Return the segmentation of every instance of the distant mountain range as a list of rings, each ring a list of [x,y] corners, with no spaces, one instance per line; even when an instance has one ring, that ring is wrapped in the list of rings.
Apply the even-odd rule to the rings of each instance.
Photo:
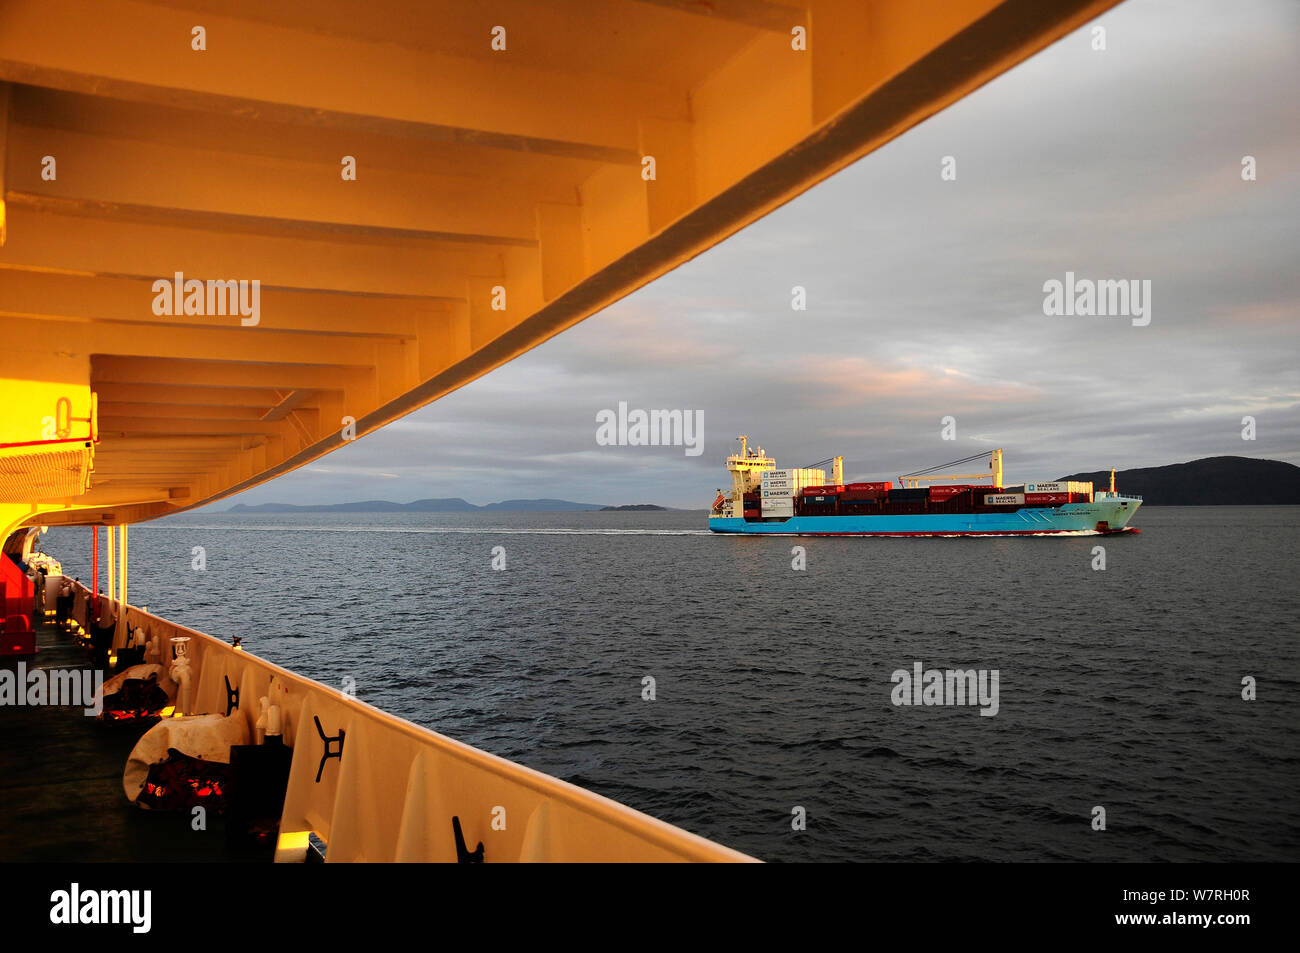
[[[1143,496],[1145,505],[1300,505],[1300,468],[1285,462],[1232,456],[1220,456],[1165,466],[1117,471],[1117,489]],[[299,505],[280,503],[236,504],[224,512],[239,513],[332,513],[467,512],[505,511],[527,512],[576,511],[649,511],[665,509],[648,503],[616,506],[551,499],[514,499],[478,506],[460,498],[440,498],[401,503],[379,500],[334,504]],[[1098,490],[1109,486],[1109,470],[1065,475],[1059,480],[1092,481]]]
[[[1300,468],[1286,462],[1231,456],[1219,456],[1166,466],[1116,471],[1117,490],[1143,496],[1145,505],[1300,505]],[[1064,476],[1059,480],[1092,481],[1098,490],[1109,487],[1110,471],[1097,471]]]
[[[323,513],[330,512],[353,513],[507,511],[534,512],[563,511],[591,511],[629,509],[663,509],[646,504],[639,504],[632,507],[615,507],[553,499],[508,500],[479,506],[458,498],[421,499],[405,504],[379,500],[334,504],[298,505],[281,503],[237,504],[224,511],[234,513]]]

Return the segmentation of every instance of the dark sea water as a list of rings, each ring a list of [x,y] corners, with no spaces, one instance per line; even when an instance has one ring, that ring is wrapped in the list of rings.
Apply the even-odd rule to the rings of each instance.
[[[1143,508],[1135,521],[1144,534],[1125,538],[877,539],[741,539],[707,534],[704,513],[182,515],[131,529],[131,602],[219,637],[242,636],[248,651],[335,686],[351,675],[361,698],[422,725],[583,786],[766,860],[1026,860],[1157,861],[1300,860],[1300,647],[1300,507]],[[999,670],[999,712],[987,718],[976,707],[894,706],[890,673],[919,661],[926,667]],[[53,529],[44,547],[84,580],[89,579],[89,529]],[[791,546],[806,546],[807,570],[791,570]],[[1257,701],[1241,699],[1243,676],[1257,679]],[[793,807],[807,809],[807,831],[791,830]],[[206,572],[190,569],[194,546],[206,548]],[[1091,830],[1093,807],[1106,808],[1106,831]],[[646,674],[656,679],[656,700],[641,700]],[[1105,546],[1106,571],[1092,569],[1096,545]],[[491,569],[495,546],[505,549],[506,570]]]

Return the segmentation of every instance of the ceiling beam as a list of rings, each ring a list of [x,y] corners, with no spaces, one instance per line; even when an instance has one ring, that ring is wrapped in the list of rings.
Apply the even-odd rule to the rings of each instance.
[[[130,403],[108,402],[101,400],[99,404],[100,418],[109,417],[132,416],[136,417],[151,416],[162,419],[215,420],[240,421],[277,420],[282,418],[266,416],[271,411],[266,408],[239,406],[224,407],[205,405]],[[305,413],[310,408],[303,407]]]
[[[279,434],[284,432],[278,422],[267,422],[259,420],[197,420],[162,418],[156,415],[142,417],[101,415],[99,431],[102,439],[115,439],[122,436],[136,436],[152,434],[173,434],[181,436],[216,435],[268,435]]]
[[[359,386],[373,377],[373,368],[337,367],[305,364],[253,364],[225,363],[209,360],[187,360],[177,361],[147,357],[133,357],[99,354],[91,358],[91,387],[114,382],[145,383],[151,386],[201,386],[269,388],[290,390],[301,388],[322,389]]]
[[[807,26],[807,13],[802,7],[762,0],[637,0],[642,3],[668,8],[679,12],[712,19],[722,20],[764,30],[790,34],[795,26]]]
[[[102,382],[94,385],[102,408],[106,403],[161,404],[181,404],[195,406],[264,408],[274,406],[278,401],[277,391],[271,388],[250,388],[159,385],[140,383],[127,384],[110,382]],[[311,393],[336,398],[342,394],[342,388],[330,390],[318,390]]]
[[[689,104],[684,92],[622,76],[534,69],[513,64],[507,57],[495,61],[420,50],[205,13],[197,21],[194,12],[140,3],[116,2],[109,8],[94,0],[64,0],[56,5],[37,0],[8,0],[0,18],[0,79],[122,99],[295,124],[357,130],[617,162],[636,162],[636,116],[689,119]],[[208,35],[204,52],[191,49],[191,30],[200,19]]]
[[[0,268],[0,315],[62,319],[86,319],[122,323],[157,323],[172,329],[179,327],[212,328],[221,316],[187,315],[155,316],[153,279],[78,275]],[[302,331],[325,335],[360,335],[373,338],[408,338],[418,334],[422,320],[450,321],[446,302],[410,298],[329,294],[261,286],[259,330]],[[239,325],[238,319],[231,318],[230,324]]]
[[[355,179],[343,179],[340,154],[318,154],[311,161],[236,153],[212,138],[189,146],[21,125],[12,126],[9,189],[15,204],[54,211],[84,209],[80,214],[98,214],[169,225],[182,216],[198,227],[276,236],[393,244],[414,241],[460,241],[478,244],[530,246],[536,243],[535,225],[529,212],[542,191],[532,186],[467,174],[414,173],[374,167],[362,153]],[[59,156],[59,177],[51,182],[41,178],[41,156]],[[544,190],[573,196],[577,180],[566,190]],[[637,178],[639,170],[628,166],[624,174]]]
[[[193,279],[258,280],[263,287],[314,288],[327,292],[458,300],[463,297],[465,274],[501,272],[501,256],[479,246],[415,243],[409,248],[250,235],[235,237],[230,234],[173,226],[112,221],[17,208],[9,215],[9,240],[0,251],[0,267],[100,276],[169,279],[178,271]]]
[[[359,243],[389,247],[408,247],[414,243],[456,243],[499,247],[534,247],[537,241],[530,235],[513,236],[450,229],[436,230],[363,224],[316,219],[300,219],[189,208],[175,205],[137,204],[67,195],[47,195],[11,189],[8,194],[9,206],[62,215],[225,232],[274,238],[300,239],[321,242]]]
[[[147,355],[152,359],[211,360],[265,364],[323,364],[372,368],[376,360],[375,343],[366,339],[233,327],[196,328],[190,327],[173,329],[170,333],[160,334],[157,327],[147,324],[133,325],[65,320],[0,317],[0,335],[57,340],[66,351],[91,355]]]
[[[416,181],[428,176],[446,181],[471,179],[510,190],[525,190],[539,201],[570,202],[578,184],[608,163],[587,159],[494,149],[469,143],[452,143],[403,138],[392,134],[297,125],[237,115],[228,116],[167,105],[132,102],[38,86],[14,85],[12,121],[31,144],[40,143],[45,133],[65,132],[85,136],[142,143],[149,148],[175,148],[298,163],[307,168],[329,167],[331,182],[341,181],[341,157],[351,155],[357,159],[358,177],[349,187],[368,182],[374,170],[396,173]],[[634,155],[624,165],[638,168]]]

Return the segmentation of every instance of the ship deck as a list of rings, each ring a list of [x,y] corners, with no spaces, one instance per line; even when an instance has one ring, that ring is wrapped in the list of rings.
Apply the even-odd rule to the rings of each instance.
[[[190,815],[150,813],[130,804],[123,793],[122,776],[130,750],[148,725],[107,725],[83,714],[82,708],[0,705],[0,862],[221,862],[270,860],[270,853],[250,853],[228,846],[222,817],[210,814],[204,831],[192,831]],[[38,655],[26,661],[27,669],[85,669],[88,659],[69,634],[55,625],[41,624],[37,631]],[[0,667],[16,672],[18,659],[0,659]]]

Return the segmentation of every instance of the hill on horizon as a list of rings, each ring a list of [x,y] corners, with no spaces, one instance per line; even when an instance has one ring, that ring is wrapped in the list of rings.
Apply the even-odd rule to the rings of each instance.
[[[508,500],[479,506],[460,498],[431,498],[406,503],[378,500],[333,504],[317,504],[301,505],[281,503],[237,504],[223,511],[229,513],[339,512],[356,513],[511,511],[537,512],[542,511],[589,511],[602,509],[603,504],[588,504],[555,499]]]
[[[1218,456],[1164,466],[1116,471],[1116,490],[1143,496],[1144,505],[1300,505],[1300,467],[1285,462],[1235,456]],[[1070,474],[1060,477],[1060,481],[1093,481],[1095,490],[1109,487],[1110,470]]]

